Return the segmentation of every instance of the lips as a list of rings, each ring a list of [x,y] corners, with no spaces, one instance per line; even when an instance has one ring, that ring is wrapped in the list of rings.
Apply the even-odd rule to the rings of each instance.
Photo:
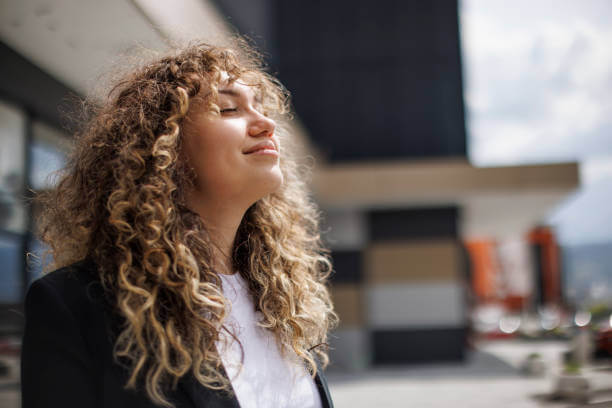
[[[275,144],[271,141],[266,141],[257,144],[249,148],[242,153],[247,154],[249,154],[264,150],[271,150],[278,151]]]

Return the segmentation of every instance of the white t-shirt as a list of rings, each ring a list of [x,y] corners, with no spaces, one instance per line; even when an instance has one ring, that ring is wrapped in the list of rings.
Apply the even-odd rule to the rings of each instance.
[[[246,283],[239,273],[231,275],[221,275],[224,295],[231,302],[231,311],[224,324],[240,341],[244,353],[242,365],[241,360],[242,355],[240,345],[225,331],[220,332],[220,340],[216,345],[241,408],[293,407],[308,408],[322,408],[320,396],[315,384],[304,365],[293,352],[283,359],[273,333],[256,325],[261,319],[261,313],[256,311]]]

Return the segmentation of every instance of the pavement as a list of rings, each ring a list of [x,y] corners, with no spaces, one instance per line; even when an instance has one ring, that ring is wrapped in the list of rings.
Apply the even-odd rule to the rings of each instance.
[[[477,342],[474,350],[468,351],[466,363],[416,365],[397,367],[378,368],[358,373],[341,373],[330,370],[327,375],[331,394],[336,408],[357,408],[366,407],[389,408],[401,407],[430,408],[455,407],[478,408],[539,408],[612,407],[612,369],[610,364],[588,368],[585,373],[595,385],[589,394],[588,404],[552,399],[556,377],[562,370],[562,352],[568,350],[569,343],[561,341],[539,341],[495,340]],[[540,353],[547,367],[543,377],[526,377],[519,368],[527,355],[534,352]]]

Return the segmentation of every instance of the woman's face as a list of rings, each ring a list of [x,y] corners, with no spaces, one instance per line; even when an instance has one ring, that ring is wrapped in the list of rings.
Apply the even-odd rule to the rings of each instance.
[[[275,134],[275,122],[263,114],[261,102],[257,97],[254,88],[238,80],[230,84],[226,82],[219,85],[218,91],[219,97],[217,103],[220,109],[220,115],[204,111],[203,104],[197,104],[190,110],[184,123],[184,136],[183,153],[196,175],[194,194],[200,199],[239,200],[235,203],[242,203],[246,200],[250,201],[249,205],[280,187],[283,181],[283,176],[279,166],[280,150],[279,140]]]

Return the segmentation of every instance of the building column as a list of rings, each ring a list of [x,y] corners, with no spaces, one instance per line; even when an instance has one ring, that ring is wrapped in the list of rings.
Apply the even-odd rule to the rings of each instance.
[[[369,240],[364,255],[364,292],[365,322],[370,336],[373,364],[399,364],[438,361],[458,361],[464,359],[466,343],[466,330],[467,324],[465,275],[462,271],[464,263],[457,230],[459,211],[456,207],[375,211],[368,213]]]

